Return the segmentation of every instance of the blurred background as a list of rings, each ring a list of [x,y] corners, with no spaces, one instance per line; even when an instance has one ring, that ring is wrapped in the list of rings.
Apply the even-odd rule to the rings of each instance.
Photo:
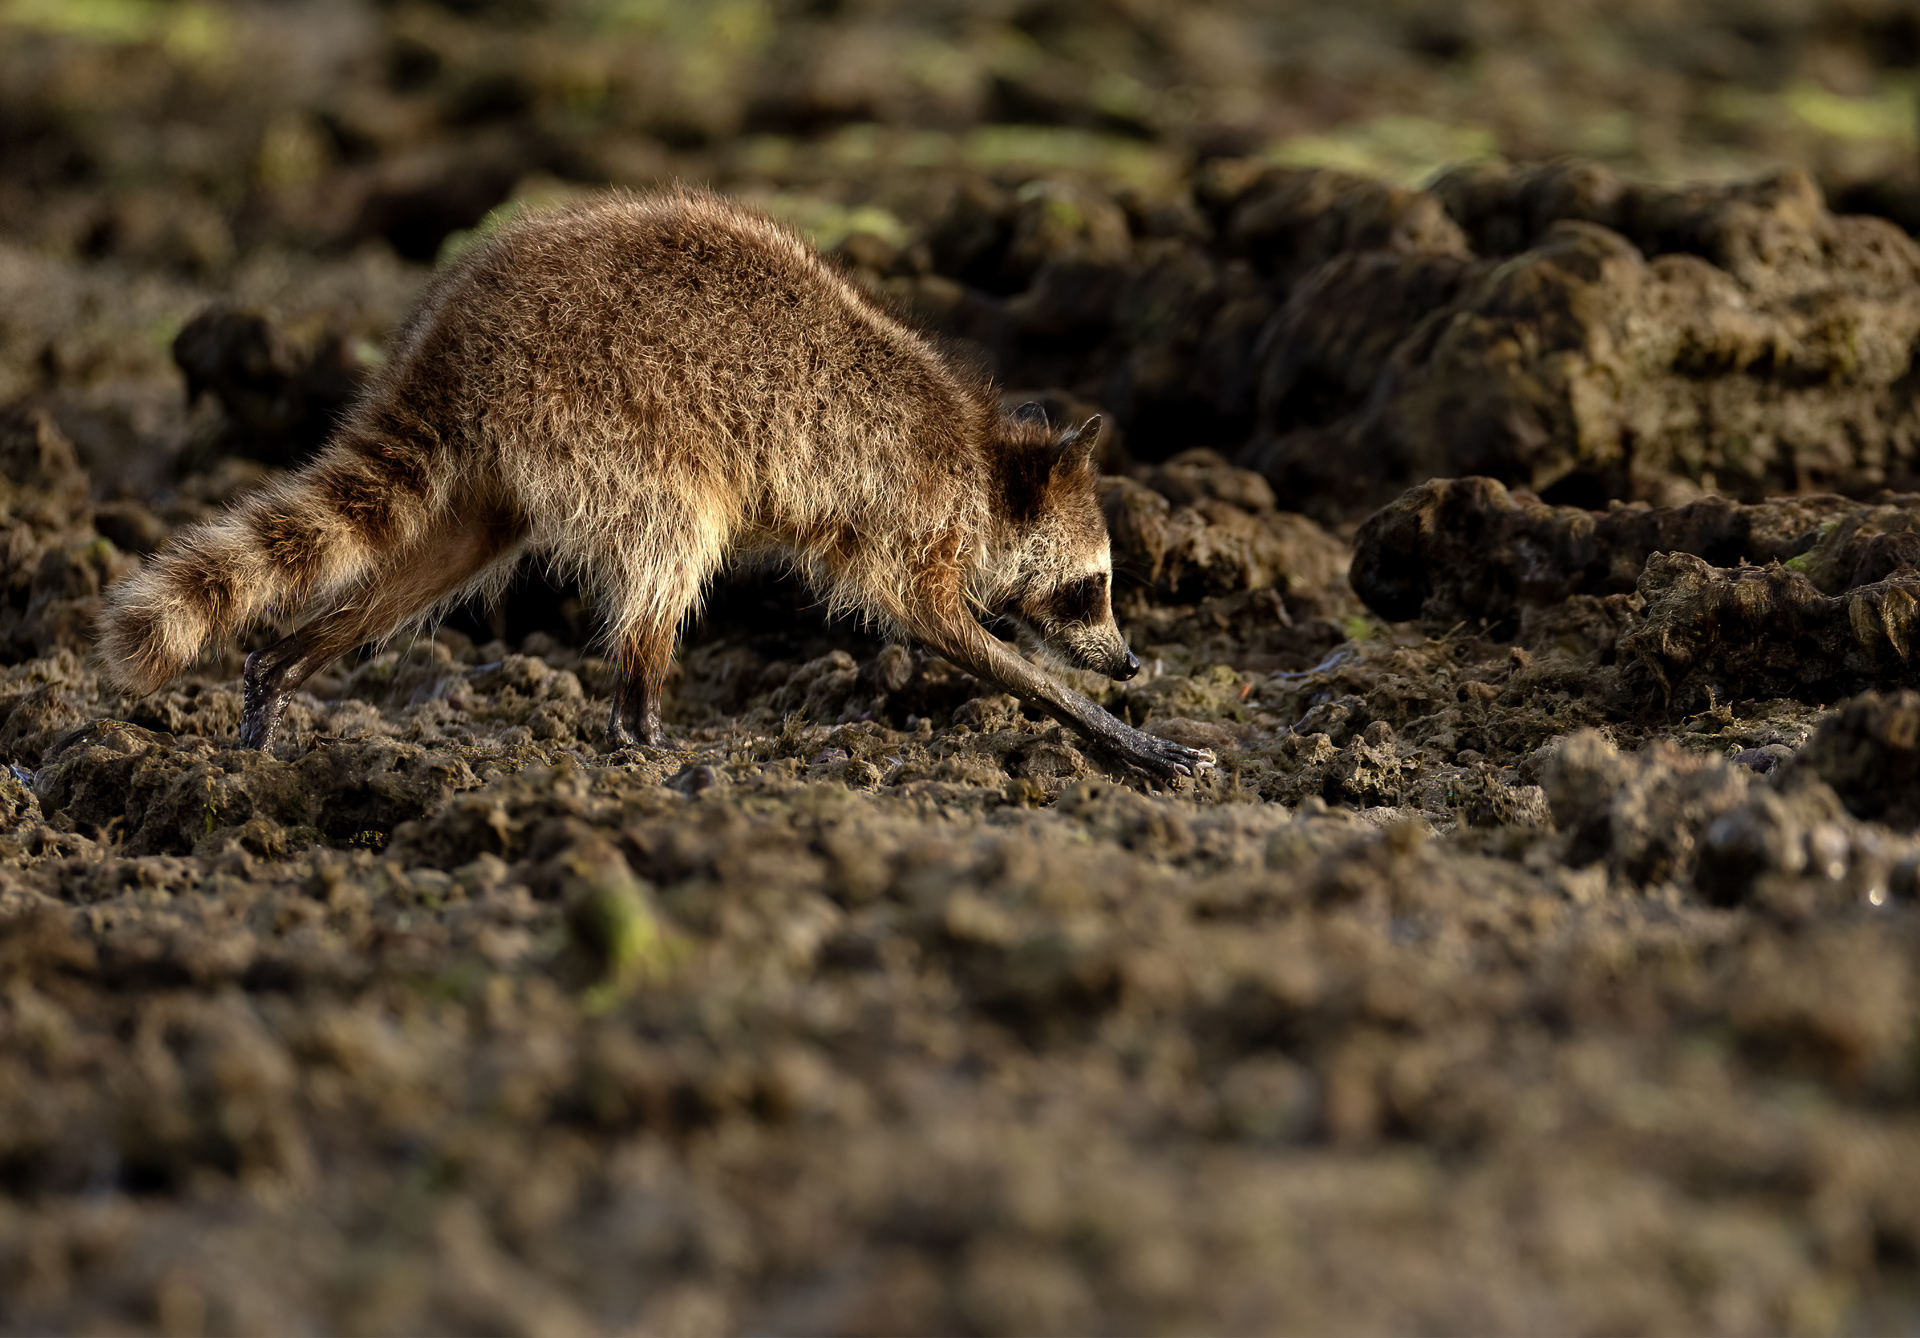
[[[897,0],[443,0],[419,4],[360,0],[10,0],[0,7],[0,228],[55,251],[149,261],[213,276],[265,245],[350,247],[378,239],[409,260],[431,260],[447,234],[540,182],[641,184],[676,175],[748,190],[803,184],[830,202],[871,207],[860,220],[880,230],[924,201],[912,183],[942,169],[1078,171],[1147,186],[1179,174],[1197,158],[1224,155],[1343,167],[1411,185],[1443,164],[1498,154],[1522,160],[1579,154],[1655,179],[1722,178],[1783,161],[1809,166],[1836,198],[1910,192],[1920,124],[1915,102],[1920,10],[1899,0],[1368,0],[1307,4],[1073,0],[901,3]],[[846,220],[817,219],[831,245]]]
[[[831,247],[853,226],[896,235],[938,204],[925,180],[957,168],[999,173],[1074,171],[1151,189],[1215,155],[1334,166],[1414,185],[1441,165],[1494,155],[1526,160],[1578,154],[1653,180],[1722,179],[1781,162],[1809,167],[1837,201],[1914,213],[1920,8],[1898,0],[1351,0],[1340,3],[1194,3],[1190,0],[706,0],[258,0],[5,0],[0,18],[0,230],[53,253],[119,258],[217,278],[264,248],[386,245],[407,261],[431,261],[449,232],[470,226],[505,198],[553,183],[638,185],[676,175],[753,193],[801,192],[790,208]]]
[[[706,0],[256,0],[0,0],[0,403],[44,402],[93,468],[144,492],[160,465],[220,428],[188,418],[168,352],[179,329],[212,299],[267,313],[303,358],[325,361],[346,394],[432,262],[500,205],[676,178],[713,184],[784,215],[951,333],[978,337],[1003,380],[1074,387],[1136,421],[1136,455],[1244,438],[1250,401],[1226,389],[1202,415],[1176,404],[1187,438],[1155,442],[1151,403],[1133,413],[1106,373],[1048,365],[981,334],[982,306],[1021,292],[1036,269],[1016,253],[1023,184],[1089,181],[1125,207],[1133,235],[1201,233],[1212,166],[1330,166],[1398,185],[1418,185],[1449,163],[1578,155],[1652,182],[1731,179],[1787,163],[1809,169],[1838,209],[1876,212],[1920,227],[1919,8],[1900,0],[1374,0],[1289,4],[1136,0]],[[1105,219],[1076,217],[1071,191],[1051,187],[1041,209],[1099,261]],[[332,400],[322,385],[311,410],[267,412],[255,436],[287,435],[289,415],[323,426]],[[918,281],[929,272],[960,280],[961,290]],[[215,349],[210,374],[234,355]]]
[[[283,298],[285,254],[358,255],[360,266],[431,263],[449,238],[507,199],[678,177],[758,198],[832,249],[858,231],[897,247],[943,210],[968,172],[1010,179],[1071,174],[1148,192],[1171,190],[1213,157],[1335,167],[1414,185],[1443,165],[1498,155],[1522,161],[1577,154],[1655,181],[1732,178],[1785,162],[1810,168],[1836,204],[1920,224],[1915,62],[1920,53],[1920,9],[1901,0],[1378,0],[1284,4],[1142,0],[706,0],[257,0],[3,0],[0,12],[0,238],[50,258],[108,262],[261,298]],[[61,348],[20,348],[19,313],[0,316],[1,402],[60,369]],[[334,302],[333,323],[385,324],[391,303]],[[284,314],[313,315],[313,296]]]

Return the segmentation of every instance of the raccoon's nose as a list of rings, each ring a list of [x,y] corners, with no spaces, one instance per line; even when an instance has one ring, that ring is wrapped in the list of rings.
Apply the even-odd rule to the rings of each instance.
[[[1123,666],[1110,674],[1115,681],[1124,681],[1129,680],[1137,674],[1141,663],[1137,657],[1129,649]]]

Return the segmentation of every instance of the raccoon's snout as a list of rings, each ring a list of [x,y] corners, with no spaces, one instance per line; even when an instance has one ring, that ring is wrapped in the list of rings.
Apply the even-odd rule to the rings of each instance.
[[[1139,671],[1141,663],[1135,654],[1129,648],[1126,652],[1124,662],[1109,674],[1115,681],[1126,681],[1132,679]]]

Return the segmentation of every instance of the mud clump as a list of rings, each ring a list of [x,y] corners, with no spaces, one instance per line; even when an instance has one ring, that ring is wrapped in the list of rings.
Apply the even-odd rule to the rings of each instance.
[[[203,738],[187,741],[109,720],[74,731],[52,744],[36,775],[33,789],[43,812],[92,837],[107,834],[130,855],[184,853],[239,841],[262,854],[282,854],[322,839],[379,843],[399,823],[420,815],[477,781],[463,762],[401,741],[381,740],[316,749],[292,764],[252,753],[215,750]]]
[[[1811,179],[1793,172],[1734,187],[1664,191],[1620,182],[1598,167],[1460,171],[1433,187],[1480,254],[1504,259],[1475,269],[1445,252],[1417,264],[1342,260],[1275,320],[1256,437],[1241,457],[1286,492],[1365,500],[1369,491],[1430,475],[1485,474],[1563,502],[1592,505],[1607,499],[1684,501],[1687,488],[1717,488],[1742,499],[1817,486],[1863,491],[1911,473],[1916,428],[1910,390],[1911,349],[1920,327],[1920,247],[1885,220],[1832,216]],[[1313,369],[1310,348],[1341,363],[1345,384]]]
[[[1568,860],[1580,865],[1604,858],[1611,871],[1640,885],[1690,879],[1702,833],[1715,820],[1746,801],[1751,785],[1750,774],[1715,759],[1690,757],[1660,743],[1633,755],[1621,756],[1597,734],[1584,732],[1570,735],[1543,770],[1542,783],[1556,823],[1568,833]]]
[[[1151,589],[1159,599],[1191,604],[1203,598],[1274,587],[1303,594],[1326,588],[1345,566],[1343,547],[1307,518],[1278,510],[1272,490],[1259,475],[1232,467],[1214,452],[1195,450],[1143,471],[1140,479],[1110,478],[1102,481],[1102,500],[1112,538],[1116,578]]]
[[[1794,760],[1794,766],[1830,785],[1854,816],[1908,832],[1920,827],[1920,693],[1903,689],[1888,693],[1868,692],[1847,702],[1825,719]]]
[[[4,586],[4,604],[0,604],[0,641],[12,661],[48,655],[60,650],[83,652],[92,645],[91,623],[103,587],[132,566],[113,544],[92,530],[89,477],[79,463],[74,446],[44,409],[0,409],[0,522],[0,581]]]
[[[1895,575],[1836,596],[1823,595],[1807,577],[1780,564],[1720,570],[1689,554],[1661,554],[1650,558],[1637,589],[1645,608],[1633,627],[1619,638],[1619,654],[1643,673],[1670,704],[1683,709],[1711,694],[1724,698],[1799,696],[1812,700],[1833,700],[1868,686],[1898,683],[1910,678],[1909,655],[1920,598],[1920,577]]]
[[[1604,513],[1549,505],[1487,479],[1435,480],[1413,489],[1366,521],[1356,536],[1351,583],[1368,606],[1384,617],[1443,623],[1471,619],[1532,646],[1584,642],[1605,657],[1617,653],[1676,710],[1698,710],[1704,701],[1777,696],[1828,702],[1863,688],[1907,682],[1920,541],[1914,530],[1920,500],[1890,493],[1866,503],[1819,494],[1744,505],[1712,497],[1674,509],[1616,505]]]
[[[1680,507],[1616,506],[1600,512],[1547,504],[1531,493],[1513,493],[1494,478],[1435,479],[1412,489],[1367,519],[1355,536],[1352,583],[1357,594],[1381,617],[1446,623],[1470,618],[1509,624],[1522,609],[1551,607],[1579,595],[1602,596],[1633,593],[1651,554],[1690,553],[1717,567],[1794,561],[1796,566],[1878,573],[1894,556],[1885,542],[1869,555],[1870,538],[1912,512],[1919,499],[1871,507],[1829,495],[1783,498],[1747,505],[1714,496]]]
[[[1856,820],[1811,763],[1797,763],[1769,783],[1728,759],[1689,756],[1661,742],[1632,755],[1621,755],[1594,732],[1570,735],[1541,768],[1543,790],[1563,835],[1566,859],[1578,866],[1603,860],[1610,873],[1644,887],[1687,882],[1710,904],[1749,905],[1796,923],[1823,909],[1884,905],[1891,896],[1913,897],[1920,872],[1920,845]]]

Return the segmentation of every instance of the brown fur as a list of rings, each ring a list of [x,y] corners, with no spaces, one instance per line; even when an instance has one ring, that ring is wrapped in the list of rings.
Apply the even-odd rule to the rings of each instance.
[[[1008,609],[1068,662],[1126,677],[1134,663],[1111,620],[1106,531],[1094,499],[1090,433],[1056,433],[1034,414],[1003,416],[989,386],[957,370],[777,223],[702,193],[623,197],[511,224],[432,280],[367,393],[316,460],[217,521],[185,531],[159,560],[114,588],[103,616],[101,651],[110,674],[128,692],[151,692],[187,667],[210,638],[265,619],[315,609],[321,616],[249,663],[247,742],[263,747],[287,693],[326,660],[503,579],[522,552],[537,551],[577,577],[605,611],[609,639],[626,672],[611,731],[655,736],[659,695],[679,627],[721,565],[738,556],[788,560],[840,610],[857,610],[1033,700],[1151,770],[1183,772],[1204,764],[1150,743],[1044,677],[981,629],[972,609]]]

